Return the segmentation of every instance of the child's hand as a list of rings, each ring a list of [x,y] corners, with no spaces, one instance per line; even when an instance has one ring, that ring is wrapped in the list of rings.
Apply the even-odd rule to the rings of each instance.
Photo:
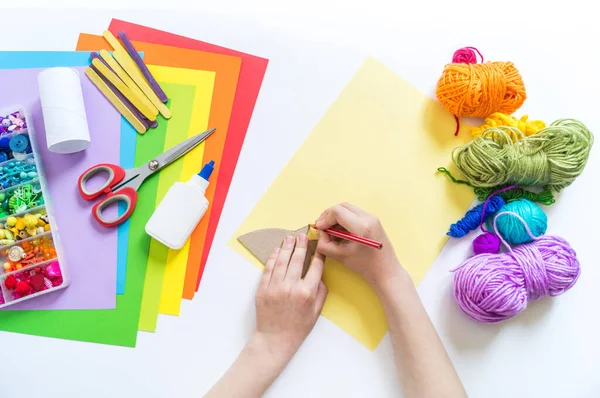
[[[313,328],[323,307],[328,291],[326,286],[321,280],[324,264],[324,257],[320,254],[315,254],[310,267],[304,279],[301,278],[304,261],[307,251],[308,239],[306,235],[300,235],[295,239],[289,236],[285,239],[281,249],[277,248],[268,259],[256,297],[257,327],[253,340],[261,342],[273,355],[280,356],[283,361],[288,361],[294,354]]]
[[[327,209],[316,222],[316,226],[319,230],[330,228],[342,228],[353,234],[378,241],[383,243],[383,248],[379,250],[346,240],[339,240],[323,231],[319,231],[319,239],[317,252],[341,262],[349,268],[364,277],[376,290],[381,289],[385,286],[386,282],[398,276],[402,269],[389,240],[378,218],[351,204],[345,203]]]

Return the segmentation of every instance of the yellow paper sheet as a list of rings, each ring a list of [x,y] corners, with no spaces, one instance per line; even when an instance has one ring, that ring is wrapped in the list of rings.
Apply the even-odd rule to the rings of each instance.
[[[438,166],[449,167],[451,149],[470,139],[468,128],[462,128],[459,137],[454,137],[455,121],[442,107],[375,60],[368,59],[302,145],[231,239],[229,245],[259,268],[263,266],[235,238],[256,229],[271,227],[295,229],[314,221],[328,206],[347,201],[377,215],[381,220],[403,265],[409,272],[415,284],[420,282],[447,240],[446,233],[450,224],[464,215],[474,197],[470,188],[450,183],[445,175],[435,173]],[[322,314],[369,349],[374,350],[388,329],[382,306],[372,288],[360,277],[336,262],[328,259],[323,279],[329,288],[329,295]]]
[[[192,117],[188,132],[188,138],[208,129],[208,124],[211,106],[215,72],[197,70],[154,66],[162,70],[174,70],[169,76],[169,82],[175,83],[196,85],[196,95],[194,100]],[[179,315],[184,285],[189,247],[189,239],[181,250],[169,250],[162,287],[159,310],[160,314]],[[199,150],[190,152],[185,156],[179,181],[187,181],[201,170],[204,150],[204,142]],[[207,74],[211,74],[211,80],[209,85],[203,78]],[[198,95],[198,90],[202,90],[205,95]],[[219,134],[218,130],[213,134]]]
[[[140,317],[139,330],[154,331],[159,310],[163,309],[162,313],[174,313],[173,307],[178,312],[182,294],[187,255],[187,246],[182,249],[181,256],[172,256],[169,251],[166,265],[164,259],[156,259],[152,245],[161,245],[153,240],[151,244],[150,254],[147,265]],[[179,126],[175,114],[169,125],[165,141],[165,150],[181,141],[201,132],[207,130],[215,76],[215,72],[151,65],[147,65],[158,83],[168,83],[189,85],[195,87],[194,102],[190,104],[191,112],[191,121],[184,126]],[[193,168],[198,172],[202,161],[205,143],[201,143],[182,159],[183,164],[176,178],[177,181],[187,181],[191,175],[189,170]],[[165,173],[164,178],[159,179],[156,205],[158,205],[172,184],[173,179],[168,168],[160,173]],[[175,129],[185,128],[182,135],[180,131],[172,131],[171,127]]]

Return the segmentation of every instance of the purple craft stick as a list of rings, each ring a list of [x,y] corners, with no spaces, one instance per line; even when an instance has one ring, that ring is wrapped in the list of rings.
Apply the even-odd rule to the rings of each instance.
[[[127,36],[124,32],[120,32],[118,35],[122,42],[128,53],[135,62],[146,79],[152,89],[159,99],[164,103],[168,102],[168,98],[157,82],[154,78],[149,70],[139,55],[137,51]]]
[[[151,121],[148,119],[144,117],[145,122],[152,128],[156,128],[158,126],[158,122],[157,120]]]
[[[151,121],[138,111],[133,104],[124,97],[105,77],[94,68],[99,75],[107,84],[116,95],[118,95],[125,105],[129,104],[134,108],[130,108],[134,113],[135,115],[146,127],[148,130],[148,126],[154,128],[158,126],[158,120]],[[108,69],[114,73],[114,71],[102,57],[96,52],[92,52],[90,55],[90,58],[95,59],[99,59]],[[115,76],[119,77],[118,76],[115,72]],[[123,80],[119,78],[121,81]]]
[[[101,56],[97,53],[96,52],[92,52],[90,55],[90,58],[95,59],[97,59],[105,65],[108,69],[114,73],[117,78],[122,81],[122,79],[120,79],[116,73]]]
[[[90,65],[90,66],[113,92],[119,99],[134,115],[144,126],[146,130],[150,127],[148,121],[129,101],[94,65]]]

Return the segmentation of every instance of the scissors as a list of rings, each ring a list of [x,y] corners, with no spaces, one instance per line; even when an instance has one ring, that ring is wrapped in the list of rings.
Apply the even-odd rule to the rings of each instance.
[[[105,163],[92,166],[79,177],[78,186],[81,196],[86,200],[93,200],[106,193],[106,197],[94,205],[92,209],[92,215],[100,224],[106,227],[118,226],[130,217],[136,206],[138,196],[137,191],[141,185],[147,178],[187,153],[208,138],[216,129],[213,128],[190,138],[171,148],[140,167],[126,170],[117,165]],[[109,205],[122,200],[126,205],[126,211],[120,216],[113,220],[106,220],[102,215],[102,211]],[[86,184],[93,176],[104,172],[108,173],[108,180],[100,187],[91,192],[86,188]]]

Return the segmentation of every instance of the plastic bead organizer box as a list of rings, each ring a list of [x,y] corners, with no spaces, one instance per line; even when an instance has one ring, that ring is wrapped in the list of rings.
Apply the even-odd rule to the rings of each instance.
[[[0,308],[4,307],[67,287],[69,283],[69,278],[61,258],[60,243],[55,222],[52,213],[50,199],[31,116],[21,105],[14,106],[0,110],[0,261],[2,265],[0,269]]]

